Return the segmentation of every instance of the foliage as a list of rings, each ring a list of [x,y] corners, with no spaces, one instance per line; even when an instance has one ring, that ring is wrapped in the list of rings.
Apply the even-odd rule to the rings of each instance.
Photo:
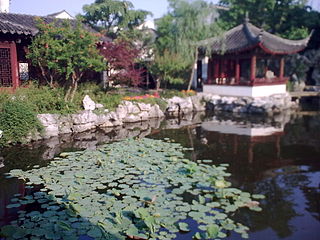
[[[163,91],[160,94],[161,97],[164,98],[168,99],[176,96],[179,97],[183,98],[186,97],[196,95],[196,92],[192,90],[188,91],[169,90],[168,89]]]
[[[198,164],[184,158],[183,149],[181,145],[169,142],[147,139],[135,140],[129,139],[122,142],[117,142],[102,146],[96,151],[87,150],[81,152],[63,153],[46,167],[25,172],[21,170],[12,170],[7,177],[17,177],[28,180],[26,184],[34,191],[24,196],[16,195],[6,207],[9,209],[22,207],[38,202],[41,206],[41,211],[30,211],[28,207],[19,212],[18,224],[5,226],[1,230],[1,234],[9,240],[20,238],[36,237],[50,239],[77,239],[81,236],[97,239],[166,239],[174,239],[179,232],[190,232],[197,239],[205,239],[226,238],[226,231],[236,231],[246,238],[248,228],[241,224],[230,219],[231,215],[242,208],[248,208],[259,211],[259,202],[252,200],[264,198],[260,195],[254,195],[229,186],[232,185],[224,179],[231,174],[225,173],[226,165],[213,166],[202,163]],[[197,223],[196,228],[188,225],[189,220]],[[33,186],[43,186],[41,191]],[[183,198],[187,195],[188,199]]]
[[[291,81],[296,82],[302,82],[306,80],[306,73],[308,70],[310,66],[310,62],[308,58],[302,55],[298,54],[294,54],[294,55],[287,57],[287,61],[286,75],[289,76]]]
[[[82,110],[82,101],[85,95],[88,95],[97,103],[103,104],[105,108],[111,111],[115,110],[118,105],[120,105],[121,101],[128,97],[126,100],[136,100],[136,97],[142,98],[152,93],[145,91],[132,91],[128,88],[111,90],[106,91],[99,85],[92,83],[81,83],[72,103],[64,101],[64,90],[61,88],[51,88],[47,86],[37,86],[33,84],[29,84],[27,87],[17,89],[14,94],[0,93],[0,108],[6,104],[7,99],[11,98],[24,103],[34,112],[38,114],[46,113],[67,114],[75,113],[78,111]],[[185,97],[195,94],[193,92],[187,93],[174,90],[167,90],[160,93],[160,98],[170,98],[174,96]],[[146,99],[138,100],[139,101],[152,104],[158,104],[163,111],[166,107],[166,102],[159,98],[155,99]],[[158,96],[154,94],[152,96]]]
[[[115,93],[108,93],[107,91],[107,93],[96,96],[95,99],[99,99],[97,101],[102,104],[103,104],[105,108],[111,111],[115,110],[116,109],[119,104],[120,106],[121,100],[122,102],[123,95]]]
[[[159,77],[159,81],[162,80],[166,82],[185,82],[186,74],[190,74],[193,65],[197,57],[197,42],[215,36],[220,32],[215,22],[216,16],[216,12],[209,3],[203,0],[195,0],[191,1],[181,0],[169,0],[169,13],[156,22],[158,38],[155,43],[156,53],[155,65],[153,67],[154,71]],[[165,62],[166,66],[162,67]]]
[[[166,51],[173,53],[180,54],[182,58],[184,58],[190,63],[194,63],[194,53],[193,49],[196,49],[196,45],[198,41],[206,39],[209,37],[213,37],[220,32],[215,22],[217,15],[213,7],[205,1],[201,0],[185,1],[187,0],[169,0],[169,13],[162,18],[161,18],[156,22],[157,28],[158,38],[156,43],[157,49],[160,55],[164,55]]]
[[[135,69],[135,64],[138,58],[139,54],[139,50],[137,49],[128,42],[123,40],[117,40],[119,41],[108,42],[104,42],[102,46],[100,46],[100,52],[105,58],[108,63],[108,70],[110,75],[108,79],[116,84],[124,84],[124,85],[137,87],[141,82],[141,72],[139,69]]]
[[[319,71],[320,67],[320,49],[316,50],[312,49],[314,50],[308,50],[301,54],[296,54],[287,57],[287,61],[286,74],[288,76],[290,76],[290,80],[294,82],[303,82],[307,80],[307,74],[309,70],[311,73],[311,77],[314,82],[312,83],[319,83],[320,81]]]
[[[177,53],[171,53],[167,51],[162,54],[163,55],[157,54],[156,54],[154,63],[153,64],[150,69],[151,73],[157,76],[158,77],[157,82],[157,89],[159,89],[161,85],[159,84],[162,84],[166,89],[168,84],[182,84],[184,83],[184,79],[182,77],[187,70],[189,66],[188,62],[179,54]]]
[[[89,5],[84,5],[83,10],[84,11],[83,20],[91,26],[99,30],[103,30],[109,35],[113,33],[114,37],[118,36],[121,31],[131,30],[135,27],[139,25],[144,21],[147,16],[151,14],[150,12],[142,10],[134,10],[134,6],[130,1],[110,0],[95,0],[95,2]]]
[[[49,72],[50,78],[50,86],[53,86],[54,82],[53,73],[62,75],[63,77],[64,84],[69,86],[64,100],[72,102],[77,89],[78,83],[86,70],[99,71],[105,69],[105,64],[96,47],[96,43],[98,42],[98,38],[86,30],[80,22],[73,23],[66,21],[62,23],[60,21],[60,26],[56,23],[47,24],[39,20],[38,29],[39,27],[40,32],[34,39],[29,47],[29,52],[27,56],[33,63],[41,69],[43,73]]]
[[[18,100],[14,99],[11,99],[6,101],[1,104],[0,115],[0,129],[2,132],[2,136],[0,139],[0,145],[6,145],[9,143],[17,143],[22,142],[24,138],[33,133],[42,129],[41,125],[38,120],[35,113],[32,109],[32,107],[27,104],[23,101]]]
[[[122,99],[124,100],[139,100],[151,98],[158,98],[161,96],[157,93],[159,92],[155,92],[155,93],[151,95],[149,94],[142,95],[136,96],[127,96]]]
[[[270,32],[291,39],[300,39],[308,36],[311,30],[320,24],[320,13],[313,10],[307,5],[308,1],[304,0],[285,0],[281,1],[275,0],[220,0],[219,3],[229,8],[226,12],[225,10],[220,11],[220,18],[225,29],[229,29],[244,22],[245,13],[249,13],[250,20],[255,26],[261,27]]]
[[[30,84],[26,87],[17,89],[13,96],[20,101],[24,101],[31,107],[34,112],[38,113],[55,113],[64,114],[74,112],[82,108],[77,108],[75,104],[64,101],[64,92],[63,88],[51,88],[47,86],[43,86],[39,87],[33,84]]]

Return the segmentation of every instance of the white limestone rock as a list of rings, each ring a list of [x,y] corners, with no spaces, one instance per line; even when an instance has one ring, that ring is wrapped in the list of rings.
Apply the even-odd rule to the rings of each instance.
[[[137,103],[137,107],[141,110],[139,111],[150,111],[152,107],[151,104],[141,103]]]
[[[193,110],[194,112],[203,111],[205,110],[206,104],[204,99],[202,95],[194,95],[196,96],[192,96],[191,99],[193,107]]]
[[[84,110],[90,110],[92,111],[96,109],[96,103],[87,95],[86,95],[83,100],[83,104]]]
[[[78,133],[84,132],[95,128],[97,126],[94,123],[90,122],[88,123],[76,125],[72,125],[74,126],[72,128],[73,132]]]
[[[163,118],[165,115],[163,111],[162,111],[158,105],[153,105],[149,111],[148,112],[149,118]]]
[[[70,115],[66,115],[68,116],[60,116],[58,124],[59,130],[59,134],[67,134],[72,133],[72,125],[73,127],[72,119]]]
[[[95,106],[96,109],[100,109],[104,108],[104,105],[102,104],[96,103]]]
[[[44,130],[41,136],[46,139],[51,137],[58,136],[59,134],[59,122],[58,124],[59,115],[57,114],[38,114],[37,116],[40,122],[44,127]]]
[[[129,123],[140,122],[141,120],[140,116],[135,114],[130,114],[126,116],[122,121],[125,123]]]
[[[96,114],[89,110],[85,111],[83,111],[77,114],[73,114],[71,115],[72,121],[74,125],[79,125],[83,124],[92,123],[96,122],[98,117],[97,116]]]

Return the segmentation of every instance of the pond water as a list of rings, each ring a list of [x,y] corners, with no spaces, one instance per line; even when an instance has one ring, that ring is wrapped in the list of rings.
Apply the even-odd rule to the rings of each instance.
[[[141,124],[134,124],[113,130],[107,130],[62,137],[27,146],[2,149],[0,155],[0,226],[7,224],[17,217],[17,210],[5,208],[15,193],[25,194],[28,190],[22,181],[15,179],[5,179],[3,175],[12,169],[19,168],[24,170],[31,169],[36,165],[46,166],[53,157],[63,151],[70,151],[87,148],[95,149],[99,144],[133,137],[147,137],[157,139],[171,138],[182,145],[195,150],[186,153],[187,157],[195,161],[202,159],[212,159],[214,164],[226,163],[230,165],[227,171],[232,174],[230,180],[234,186],[246,191],[259,194],[264,194],[267,198],[261,201],[262,212],[245,211],[235,214],[232,218],[250,227],[249,239],[303,239],[314,240],[319,239],[320,233],[320,112],[302,112],[293,114],[285,114],[272,118],[226,114],[206,116],[200,114],[182,119],[174,119],[163,121],[154,121]],[[241,239],[240,235],[232,234],[226,239]],[[179,235],[178,239],[187,239]]]

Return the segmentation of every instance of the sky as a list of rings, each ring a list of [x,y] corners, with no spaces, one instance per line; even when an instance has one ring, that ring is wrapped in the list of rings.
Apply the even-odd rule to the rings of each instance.
[[[10,13],[20,13],[36,15],[42,16],[65,10],[70,14],[74,16],[77,14],[82,12],[82,6],[86,4],[90,4],[94,2],[94,0],[11,0]],[[153,13],[153,18],[158,18],[164,15],[167,11],[168,5],[167,0],[130,0],[134,5],[136,9],[142,9],[147,10]],[[309,3],[316,9],[320,10],[320,0],[309,0]],[[217,0],[213,0],[213,2],[217,2]]]
[[[62,10],[66,10],[70,14],[74,16],[77,14],[82,12],[82,6],[86,4],[90,4],[94,2],[94,0],[11,0],[10,13],[20,13],[36,15],[42,16],[61,11]],[[168,4],[166,0],[130,0],[136,8],[134,9],[142,9],[150,11],[154,14],[153,18],[158,18],[165,14],[167,11]]]

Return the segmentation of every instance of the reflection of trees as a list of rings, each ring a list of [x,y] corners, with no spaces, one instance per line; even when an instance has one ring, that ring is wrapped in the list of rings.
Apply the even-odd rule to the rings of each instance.
[[[277,234],[281,238],[283,238],[291,236],[293,232],[292,226],[290,226],[290,222],[294,217],[299,216],[293,207],[295,206],[294,201],[292,197],[294,185],[292,184],[286,185],[286,182],[291,182],[291,180],[294,182],[299,181],[296,179],[296,175],[290,175],[288,176],[279,176],[275,178],[268,179],[264,181],[254,184],[254,189],[248,190],[251,191],[258,192],[265,195],[266,199],[262,201],[262,206],[263,211],[258,213],[249,213],[249,211],[244,211],[239,213],[236,218],[242,221],[249,226],[252,232],[260,231],[268,228],[272,228]]]
[[[44,166],[48,163],[44,161],[43,161],[41,156],[46,149],[47,148],[43,146],[39,146],[36,148],[29,148],[26,146],[18,146],[16,147],[1,149],[1,155],[4,159],[4,168],[0,169],[0,173],[3,172],[7,172],[11,169],[21,169],[26,170],[31,168],[35,165],[39,165]]]
[[[320,186],[318,187],[304,187],[303,190],[304,195],[307,201],[306,203],[308,206],[306,209],[313,217],[319,221],[320,221]]]
[[[286,125],[284,134],[278,138],[266,138],[267,141],[263,141],[255,143],[252,149],[253,153],[253,161],[249,164],[248,157],[250,144],[252,144],[252,138],[249,136],[236,136],[232,134],[224,134],[217,132],[206,132],[199,127],[195,127],[192,131],[185,129],[163,131],[154,138],[163,138],[168,137],[180,143],[186,147],[194,146],[194,152],[188,153],[188,157],[194,156],[198,159],[214,159],[213,164],[226,163],[230,164],[228,171],[232,173],[231,180],[235,186],[239,187],[246,191],[251,192],[265,194],[267,198],[262,201],[262,205],[263,211],[258,213],[247,211],[244,209],[237,215],[235,220],[242,222],[250,227],[252,232],[258,232],[270,228],[277,234],[279,238],[289,238],[295,234],[294,226],[294,218],[309,211],[316,220],[320,220],[320,191],[315,187],[307,187],[310,183],[310,177],[320,170],[320,147],[320,120],[319,116],[295,117],[291,122]],[[298,213],[297,206],[301,207],[305,204],[307,205],[306,209]],[[296,193],[304,195],[299,199],[294,199]],[[302,166],[308,166],[308,170],[304,170]],[[190,139],[190,132],[192,132],[192,142]]]
[[[285,135],[282,142],[286,146],[294,145],[299,146],[308,146],[315,149],[313,150],[319,153],[320,149],[319,147],[320,143],[320,115],[316,116],[300,116],[291,121],[291,123],[286,125],[285,130]],[[305,152],[308,153],[308,151]]]
[[[11,221],[15,219],[17,216],[17,209],[8,209],[6,208],[7,204],[9,204],[11,199],[13,198],[15,194],[20,194],[23,196],[25,192],[24,184],[22,180],[19,180],[15,178],[11,179],[8,179],[0,178],[0,226],[7,224]]]

